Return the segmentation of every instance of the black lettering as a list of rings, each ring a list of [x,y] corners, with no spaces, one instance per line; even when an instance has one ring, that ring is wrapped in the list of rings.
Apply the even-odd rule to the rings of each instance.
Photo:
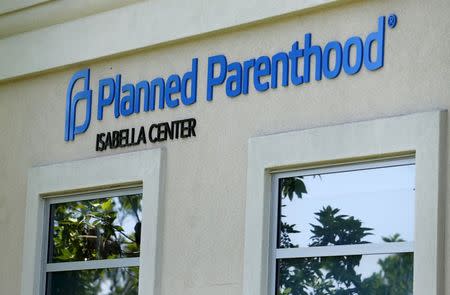
[[[190,136],[192,136],[196,137],[195,129],[196,125],[196,119],[194,118],[190,119],[189,120],[189,124]]]
[[[165,129],[167,123],[162,123],[158,124],[158,131],[157,133],[158,141],[163,141],[167,140],[167,131]]]
[[[189,127],[188,122],[189,121],[185,120],[181,122],[181,138],[185,138],[189,137]]]
[[[139,134],[138,139],[136,143],[136,145],[139,145],[142,141],[145,145],[147,143],[146,141],[145,130],[145,129],[142,125],[139,132]],[[133,135],[134,133],[134,127],[133,129]]]
[[[156,124],[152,124],[150,127],[148,137],[149,137],[149,141],[152,143],[154,143],[158,141],[158,140],[157,136],[155,139],[152,135],[153,129],[157,128],[159,126]]]
[[[180,134],[180,122],[182,121],[175,121],[173,122],[175,126],[175,138],[178,139]]]
[[[129,129],[124,129],[120,130],[120,147],[125,147],[129,145]]]
[[[105,148],[105,143],[103,139],[105,137],[105,133],[99,133],[101,134],[97,134],[96,147],[96,151],[103,151],[107,148]]]
[[[106,139],[105,150],[109,147],[111,150],[112,141],[111,136],[111,132],[107,132]]]
[[[196,118],[190,118],[188,119],[171,121],[169,122],[163,122],[150,125],[150,127],[147,134],[144,126],[139,127],[139,132],[134,128],[116,130],[103,133],[98,133],[96,136],[96,151],[104,151],[108,149],[113,149],[143,144],[147,144],[147,136],[149,142],[153,143],[182,138],[196,137],[196,133],[195,129],[197,124]]]
[[[167,135],[172,141],[174,137],[174,131],[172,127],[171,129],[171,124],[167,123],[164,123],[166,133],[166,137]]]
[[[112,136],[112,144],[111,148],[114,149],[118,147],[120,143],[120,132],[118,131],[113,131]]]
[[[131,138],[128,144],[129,146],[136,145],[138,144],[135,141],[135,128],[132,128],[131,131]]]

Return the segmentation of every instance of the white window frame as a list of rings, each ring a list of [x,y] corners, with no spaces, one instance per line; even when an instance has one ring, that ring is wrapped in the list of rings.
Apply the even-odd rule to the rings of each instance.
[[[337,165],[365,162],[380,159],[391,159],[407,157],[414,157],[416,166],[415,227],[414,250],[414,275],[413,290],[414,294],[440,295],[444,293],[444,220],[443,203],[445,190],[447,113],[443,111],[429,112],[361,122],[276,134],[249,139],[248,152],[247,183],[243,286],[243,295],[273,295],[270,285],[271,266],[270,255],[271,227],[270,222],[272,211],[270,204],[272,196],[272,174],[281,172],[311,168],[329,167]]]
[[[161,225],[159,211],[163,185],[163,163],[164,153],[162,148],[68,162],[46,166],[37,167],[29,169],[27,192],[24,243],[23,253],[21,295],[43,295],[45,287],[46,267],[46,254],[47,243],[45,230],[48,222],[45,218],[46,205],[56,198],[66,196],[81,197],[81,195],[114,190],[121,190],[142,188],[142,222],[140,256],[135,262],[139,264],[139,294],[159,295],[159,268],[161,233],[160,229]],[[112,263],[120,263],[122,259],[114,259]],[[94,264],[104,263],[100,262],[92,262],[94,268]]]
[[[386,160],[365,162],[318,168],[303,169],[294,171],[273,173],[272,178],[271,216],[270,223],[271,224],[269,254],[269,293],[272,289],[272,295],[276,294],[277,287],[276,283],[276,259],[290,259],[316,257],[328,257],[337,256],[360,255],[394,254],[407,253],[414,253],[414,242],[369,243],[365,244],[335,245],[312,247],[278,248],[277,244],[279,212],[279,179],[307,175],[321,175],[327,173],[336,173],[369,169],[374,169],[404,165],[415,165],[415,159],[410,157],[404,158]]]

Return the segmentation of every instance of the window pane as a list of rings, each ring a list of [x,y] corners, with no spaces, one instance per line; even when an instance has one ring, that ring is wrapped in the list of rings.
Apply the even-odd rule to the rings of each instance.
[[[279,184],[278,248],[289,248],[370,243],[381,243],[399,241],[414,241],[414,219],[415,165],[403,165],[390,167],[311,175],[302,175],[280,179]]]
[[[75,271],[69,271],[49,273],[47,275],[47,282],[46,295],[101,295],[138,295],[138,289],[139,267],[131,267],[129,268],[122,268],[102,269]]]
[[[363,295],[367,294],[374,295],[409,295],[413,294],[413,253],[405,253],[403,254],[377,255],[322,257],[287,259],[281,259],[277,261],[277,285],[278,295],[326,295],[330,294]]]
[[[59,262],[82,261],[128,257],[138,257],[140,250],[141,206],[142,193],[123,196],[54,204],[50,205],[49,253],[48,258],[49,263]]]

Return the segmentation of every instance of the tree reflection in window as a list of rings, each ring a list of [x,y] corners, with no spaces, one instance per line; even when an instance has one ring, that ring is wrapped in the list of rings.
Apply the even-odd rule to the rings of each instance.
[[[142,193],[112,197],[108,197],[50,204],[50,217],[48,263],[53,264],[64,262],[71,263],[100,260],[112,260],[120,258],[126,259],[140,256],[140,243],[142,211],[141,203]],[[139,282],[139,266],[122,265],[122,267],[87,269],[81,269],[72,271],[63,269],[47,273],[46,295],[137,295]]]
[[[68,271],[49,273],[47,279],[47,295],[138,295],[138,289],[139,267],[130,267],[128,268],[121,268],[101,269],[74,271]]]
[[[141,209],[141,194],[117,197],[52,204],[50,208],[51,216],[49,262],[58,262],[81,261],[133,257],[138,257],[140,249]]]
[[[359,270],[367,257],[372,255],[357,255],[322,257],[277,259],[277,294],[282,295],[406,295],[412,294],[413,286],[413,253],[400,253],[402,254],[379,255],[375,264],[377,269],[370,274],[364,274]],[[365,227],[359,218],[342,213],[341,209],[326,205],[314,213],[316,222],[309,225],[311,234],[307,247],[360,244],[369,243],[364,239],[373,234],[373,228]],[[278,229],[278,248],[296,248],[300,246],[291,240],[291,236],[300,233],[296,224],[289,224],[282,214],[283,202],[292,202],[296,197],[301,199],[308,193],[303,177],[280,178],[280,191]],[[384,243],[404,241],[397,232],[388,237],[382,237]]]

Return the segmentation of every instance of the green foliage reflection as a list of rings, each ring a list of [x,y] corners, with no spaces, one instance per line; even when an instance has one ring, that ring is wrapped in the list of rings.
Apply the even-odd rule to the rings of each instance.
[[[364,277],[357,271],[362,259],[361,255],[329,257],[317,257],[297,259],[281,259],[277,261],[278,273],[278,284],[277,291],[279,295],[408,295],[412,294],[413,282],[413,253],[394,254],[378,260],[379,271]],[[309,246],[321,246],[359,244],[368,243],[363,238],[372,234],[373,228],[362,227],[362,221],[350,215],[340,214],[341,209],[325,206],[319,211],[315,213],[317,224],[310,224],[312,236]],[[307,192],[306,187],[301,177],[293,177],[280,180],[281,198],[292,201],[294,197],[303,198]],[[279,248],[286,248],[299,247],[292,242],[290,235],[299,232],[294,224],[289,224],[280,220],[279,229]],[[399,242],[403,241],[398,233],[388,237],[384,237],[383,242]]]
[[[53,204],[50,208],[49,263],[82,261],[134,257],[139,257],[140,251],[141,217],[141,194],[123,196]],[[127,268],[119,268],[56,272],[48,273],[47,282],[47,294],[82,295],[137,295],[139,271],[139,267],[131,267]]]
[[[139,268],[135,267],[131,267],[129,268],[101,269],[91,270],[73,271],[49,273],[47,281],[47,295],[125,295],[138,295],[138,288]]]
[[[102,198],[91,200],[63,203],[51,205],[51,218],[49,262],[59,262],[80,261],[117,258],[124,257],[138,257],[140,245],[141,209],[141,194],[109,198]]]

